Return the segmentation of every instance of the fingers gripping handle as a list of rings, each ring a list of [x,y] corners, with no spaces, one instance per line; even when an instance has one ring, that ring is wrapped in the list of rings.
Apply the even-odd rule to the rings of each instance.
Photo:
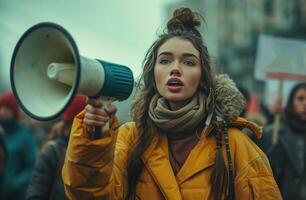
[[[109,120],[102,126],[98,126],[94,127],[93,139],[92,137],[93,140],[101,138],[101,135],[106,132],[110,129],[110,117]],[[100,97],[101,104],[101,108],[102,108],[106,109],[105,108],[112,103],[112,100],[110,98],[106,98]]]

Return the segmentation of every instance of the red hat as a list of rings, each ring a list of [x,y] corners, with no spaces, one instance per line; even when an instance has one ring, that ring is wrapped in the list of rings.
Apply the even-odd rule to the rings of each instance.
[[[82,111],[85,107],[87,103],[87,97],[85,96],[76,96],[72,101],[66,110],[63,115],[63,119],[65,122],[69,122],[73,120],[76,115]]]
[[[6,92],[5,94],[0,97],[0,106],[5,106],[3,105],[10,107],[15,115],[18,116],[19,114],[19,106],[15,97],[13,93],[11,92]]]

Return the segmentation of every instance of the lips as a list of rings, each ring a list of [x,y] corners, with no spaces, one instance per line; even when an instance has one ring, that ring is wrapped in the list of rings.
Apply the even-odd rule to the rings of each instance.
[[[167,81],[167,85],[170,86],[183,86],[184,85],[182,81],[180,79],[176,78],[171,78]]]
[[[184,85],[183,83],[180,79],[176,78],[170,78],[167,82],[167,86],[169,91],[173,93],[176,93],[181,91]]]

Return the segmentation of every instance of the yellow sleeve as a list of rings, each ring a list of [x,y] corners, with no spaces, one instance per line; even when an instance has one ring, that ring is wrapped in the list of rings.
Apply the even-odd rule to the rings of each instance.
[[[235,199],[238,200],[252,199],[275,200],[282,200],[281,194],[275,180],[267,157],[256,144],[253,143],[250,138],[240,131],[239,129],[231,128],[229,131],[229,138],[232,157],[234,168],[235,180],[234,178],[235,186]]]
[[[89,134],[83,124],[84,112],[83,110],[74,120],[71,131],[69,143],[67,149],[64,165],[62,171],[62,176],[66,194],[69,199],[114,199],[110,197],[112,188],[111,178],[113,169],[113,164],[115,148],[116,138],[118,130],[118,123],[116,119],[112,120],[110,129],[103,138],[95,140],[90,140]]]

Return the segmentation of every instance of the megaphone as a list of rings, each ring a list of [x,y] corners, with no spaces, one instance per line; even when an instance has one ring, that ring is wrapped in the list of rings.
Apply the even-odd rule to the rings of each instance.
[[[35,25],[29,28],[20,38],[13,52],[10,69],[10,77],[12,89],[22,110],[32,118],[43,121],[50,120],[56,118],[63,113],[76,94],[80,94],[92,97],[101,97],[108,100],[117,100],[122,101],[128,98],[132,92],[134,84],[133,72],[128,67],[98,59],[90,59],[80,55],[76,44],[69,32],[59,25],[51,22],[43,22]]]

